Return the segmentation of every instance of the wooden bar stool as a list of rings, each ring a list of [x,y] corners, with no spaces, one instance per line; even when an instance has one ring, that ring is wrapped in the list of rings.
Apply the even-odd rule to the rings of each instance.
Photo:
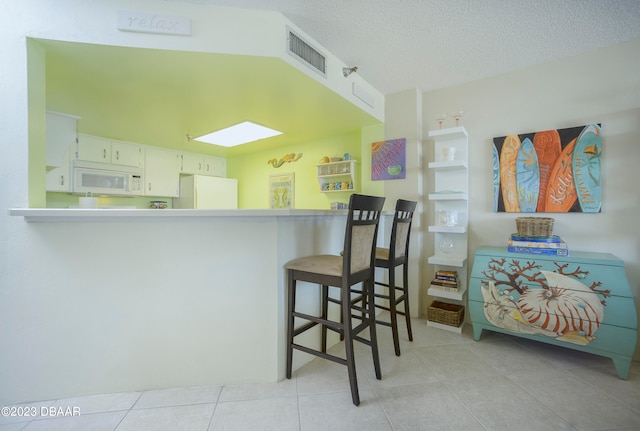
[[[389,248],[376,248],[375,266],[388,269],[388,284],[376,280],[374,284],[386,287],[387,293],[375,293],[375,298],[385,300],[384,304],[376,301],[375,308],[390,311],[390,321],[377,320],[378,324],[390,326],[392,330],[394,346],[396,356],[400,356],[400,351],[397,321],[397,315],[405,315],[409,341],[413,341],[410,317],[408,290],[408,272],[409,244],[411,225],[417,202],[397,199],[391,234]],[[403,286],[396,286],[395,267],[403,265]],[[404,301],[404,311],[396,309]],[[384,305],[388,300],[388,306]]]
[[[359,405],[360,401],[357,383],[354,353],[354,340],[371,346],[376,378],[381,380],[381,375],[376,332],[374,290],[374,265],[377,235],[380,215],[385,198],[353,194],[350,198],[349,208],[342,256],[336,255],[321,255],[305,257],[293,260],[285,264],[288,279],[287,288],[288,311],[286,377],[290,379],[292,374],[293,349],[298,350],[347,366],[353,404]],[[321,285],[322,298],[319,317],[295,311],[297,280]],[[293,338],[320,324],[322,328],[322,339],[320,351],[295,343]],[[326,333],[329,328],[344,337],[346,359],[326,353]],[[340,309],[341,321],[328,320],[329,287],[340,288]],[[362,291],[368,298],[366,307],[352,306],[351,295],[352,286],[362,283]],[[352,311],[360,313],[355,328],[352,324]],[[301,319],[308,322],[301,326],[294,328],[295,319]],[[370,340],[358,335],[368,327]]]

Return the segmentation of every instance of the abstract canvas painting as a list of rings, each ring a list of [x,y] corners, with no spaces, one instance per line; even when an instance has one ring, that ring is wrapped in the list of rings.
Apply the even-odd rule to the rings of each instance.
[[[406,138],[382,141],[372,143],[372,180],[381,180],[402,179],[406,178]]]
[[[493,160],[494,212],[540,212],[553,213],[580,212],[597,213],[601,211],[602,194],[600,161],[602,149],[601,124],[591,124],[583,126],[493,138]]]

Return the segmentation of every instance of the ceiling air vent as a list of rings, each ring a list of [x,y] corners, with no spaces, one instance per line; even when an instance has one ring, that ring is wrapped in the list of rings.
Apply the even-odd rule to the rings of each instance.
[[[288,37],[288,52],[292,55],[317,72],[326,77],[326,56],[305,41],[298,35],[288,28],[287,27]]]

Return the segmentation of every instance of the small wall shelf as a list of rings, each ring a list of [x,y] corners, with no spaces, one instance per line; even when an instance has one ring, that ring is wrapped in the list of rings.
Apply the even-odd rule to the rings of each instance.
[[[428,288],[427,293],[432,296],[440,298],[444,298],[449,299],[456,301],[463,301],[467,289],[464,285],[459,288],[458,291],[452,291],[443,289],[433,285]]]
[[[442,201],[447,200],[459,200],[464,201],[468,200],[468,194],[464,192],[452,192],[446,191],[448,192],[440,192],[430,193],[428,196],[429,200],[437,201],[440,200]]]
[[[317,165],[317,176],[321,192],[325,193],[340,192],[353,192],[358,190],[358,166],[356,160],[345,160],[347,161],[330,162]]]
[[[451,161],[447,161],[431,162],[428,165],[430,169],[439,169],[443,170],[452,169],[450,170],[459,169],[467,169],[468,165],[466,161],[458,160]]]
[[[429,232],[452,233],[466,233],[467,231],[467,226],[462,226],[456,225],[458,226],[429,226],[428,229]]]
[[[466,263],[466,257],[446,257],[439,255],[435,255],[428,258],[428,263],[433,265],[446,266],[450,266],[459,268],[464,266]],[[461,280],[462,283],[465,280]]]

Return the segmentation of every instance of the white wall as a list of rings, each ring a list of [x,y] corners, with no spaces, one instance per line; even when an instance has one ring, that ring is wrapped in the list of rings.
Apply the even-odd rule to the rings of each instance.
[[[274,341],[282,327],[282,312],[281,275],[260,279],[261,270],[277,267],[276,258],[312,247],[288,248],[286,252],[242,259],[235,255],[224,255],[232,242],[246,250],[278,240],[276,229],[260,229],[260,223],[247,224],[243,230],[238,224],[145,222],[81,223],[28,223],[22,218],[8,216],[8,209],[29,206],[29,168],[42,166],[43,172],[32,177],[44,181],[44,160],[30,160],[29,145],[44,147],[44,97],[42,76],[29,88],[27,77],[27,41],[29,37],[135,47],[284,56],[286,19],[281,14],[212,7],[200,4],[146,0],[26,0],[0,2],[0,182],[0,405],[94,393],[275,379],[282,374],[275,366],[282,355]],[[121,32],[116,29],[116,13],[119,9],[191,17],[192,36],[175,36]],[[335,78],[336,93],[348,92],[340,73],[341,63],[332,60],[329,82]],[[258,307],[250,311],[238,301],[223,305],[239,294]],[[235,334],[244,334],[231,341],[227,326],[236,319]],[[242,232],[242,244],[229,234],[236,228]],[[372,114],[383,118],[383,103],[378,104]],[[349,93],[343,96],[360,106],[365,105]],[[324,239],[318,233],[312,243],[320,247]],[[244,284],[233,277],[233,270],[244,278]],[[218,267],[210,263],[215,257],[222,260]]]
[[[439,114],[463,110],[462,124],[469,132],[470,178],[469,260],[478,247],[484,245],[504,246],[510,233],[515,232],[515,218],[522,214],[493,212],[492,165],[492,137],[577,126],[593,123],[602,123],[603,147],[601,167],[603,188],[602,212],[598,214],[573,213],[565,214],[547,214],[555,219],[554,232],[566,240],[571,250],[603,252],[614,254],[624,262],[637,310],[640,291],[640,225],[635,221],[640,213],[640,97],[640,40],[485,80],[423,94],[424,130],[438,128],[436,119]],[[434,160],[431,146],[425,146],[427,160]],[[453,120],[447,119],[445,127],[454,125]],[[432,248],[431,241],[424,242]],[[636,348],[636,360],[640,357]]]
[[[422,135],[422,104],[421,93],[415,89],[411,89],[385,97],[385,140],[406,138],[406,178],[399,180],[388,180],[384,182],[385,209],[393,212],[397,199],[413,200],[419,202],[412,223],[408,268],[409,288],[409,302],[411,315],[415,317],[419,316],[420,304],[420,286],[422,286],[421,263],[427,257],[422,254],[423,232],[427,228],[423,228],[423,197],[422,186],[423,180],[422,157],[423,152]],[[401,270],[397,269],[396,280],[402,280]],[[387,248],[390,232],[385,232],[385,239]],[[390,220],[388,227],[392,225]]]

